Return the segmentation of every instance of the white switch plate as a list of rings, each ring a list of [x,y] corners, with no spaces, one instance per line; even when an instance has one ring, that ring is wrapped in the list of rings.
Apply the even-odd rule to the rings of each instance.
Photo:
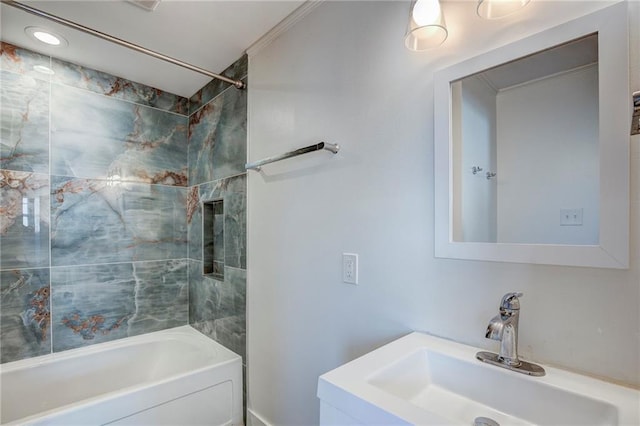
[[[560,226],[581,226],[583,223],[583,208],[576,208],[574,209],[560,209]]]
[[[342,270],[343,276],[343,282],[353,284],[358,284],[358,254],[350,253],[343,253],[343,266]]]

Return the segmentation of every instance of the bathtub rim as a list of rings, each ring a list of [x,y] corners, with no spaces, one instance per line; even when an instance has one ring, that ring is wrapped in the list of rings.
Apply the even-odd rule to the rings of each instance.
[[[137,335],[114,340],[66,350],[8,362],[0,365],[0,373],[9,372],[31,367],[50,364],[59,360],[71,359],[100,352],[111,349],[122,348],[142,343],[161,340],[159,337],[164,336],[171,337],[169,336],[195,338],[199,344],[206,345],[213,343],[220,354],[224,354],[224,361],[231,360],[242,357],[216,341],[208,337],[189,325],[183,325],[176,327]]]
[[[176,327],[129,337],[111,341],[21,360],[14,361],[0,365],[0,374],[34,367],[45,366],[58,361],[72,359],[108,350],[112,350],[166,339],[168,337],[197,340],[197,346],[208,345],[214,346],[216,353],[215,363],[176,374],[169,375],[161,379],[153,380],[111,391],[15,419],[0,424],[9,426],[14,425],[30,424],[35,421],[46,421],[48,417],[72,413],[84,407],[91,407],[103,402],[129,395],[137,394],[154,387],[166,385],[171,382],[179,382],[187,378],[202,377],[208,373],[215,376],[215,372],[220,371],[237,363],[239,371],[238,383],[232,378],[215,383],[215,385],[231,381],[233,385],[233,398],[232,417],[236,416],[235,400],[238,393],[240,398],[239,404],[242,411],[242,357],[189,325],[184,325]],[[203,390],[213,385],[205,386],[198,386],[193,392]],[[150,408],[159,404],[151,403]],[[168,402],[174,399],[170,399],[160,403]],[[194,380],[194,389],[196,384]]]

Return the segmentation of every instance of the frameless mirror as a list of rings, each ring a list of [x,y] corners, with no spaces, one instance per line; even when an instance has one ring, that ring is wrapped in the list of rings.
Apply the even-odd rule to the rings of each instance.
[[[628,267],[628,205],[629,118],[627,5],[618,4],[437,72],[435,81],[436,171],[436,257],[619,268]]]

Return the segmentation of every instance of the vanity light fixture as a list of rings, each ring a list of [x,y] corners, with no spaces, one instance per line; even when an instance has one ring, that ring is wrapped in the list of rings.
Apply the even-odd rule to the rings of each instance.
[[[31,38],[39,42],[44,43],[51,46],[58,47],[64,47],[68,46],[68,41],[62,36],[52,31],[37,27],[30,26],[25,28],[25,33]]]
[[[531,0],[478,0],[477,13],[480,17],[487,19],[498,19],[509,15],[519,10],[527,5]]]
[[[422,51],[439,46],[446,40],[448,33],[439,0],[415,0],[411,3],[409,20],[405,37],[405,45],[409,50],[416,51]]]

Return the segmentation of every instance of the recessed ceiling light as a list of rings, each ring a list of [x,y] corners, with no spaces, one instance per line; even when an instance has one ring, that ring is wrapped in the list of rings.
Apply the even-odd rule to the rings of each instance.
[[[37,39],[47,44],[53,45],[57,46],[61,44],[61,42],[59,38],[52,34],[46,32],[36,31],[33,34]]]
[[[67,40],[62,36],[49,30],[37,27],[26,27],[25,32],[28,36],[37,41],[47,44],[51,46],[60,47],[64,47],[68,45]]]

